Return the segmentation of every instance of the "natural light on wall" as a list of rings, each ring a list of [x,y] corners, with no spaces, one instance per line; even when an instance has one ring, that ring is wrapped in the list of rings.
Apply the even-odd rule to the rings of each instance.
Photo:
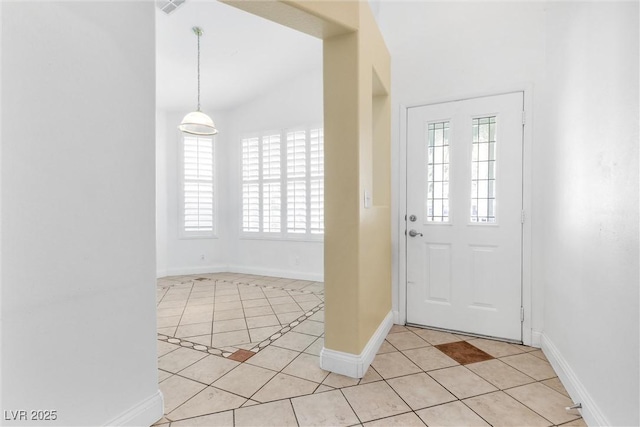
[[[242,209],[242,231],[248,235],[288,238],[321,237],[324,232],[324,169],[323,130],[319,128],[271,132],[242,139]]]

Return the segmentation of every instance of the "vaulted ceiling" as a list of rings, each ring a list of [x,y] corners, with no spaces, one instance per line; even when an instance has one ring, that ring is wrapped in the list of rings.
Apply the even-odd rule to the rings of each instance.
[[[322,67],[322,44],[320,40],[248,13],[214,0],[188,0],[169,15],[156,9],[157,108],[169,110],[192,110],[196,107],[197,85],[196,61],[197,57],[197,39],[191,28],[198,25],[205,31],[201,39],[201,95],[203,109],[214,110],[232,109],[262,93],[274,88],[295,76]]]

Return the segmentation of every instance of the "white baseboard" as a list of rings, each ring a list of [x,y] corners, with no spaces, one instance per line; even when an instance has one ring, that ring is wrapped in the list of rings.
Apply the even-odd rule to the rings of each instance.
[[[218,273],[223,272],[227,272],[228,270],[227,266],[223,265],[212,265],[208,266],[189,267],[179,268],[172,268],[165,270],[156,272],[158,278],[170,276],[176,276],[196,274]],[[165,273],[161,276],[158,274]]]
[[[162,270],[158,270],[156,274],[157,279],[169,276],[176,276],[196,274],[219,273],[224,273],[228,272],[233,273],[250,274],[266,276],[279,277],[300,280],[316,281],[321,282],[324,280],[323,273],[314,273],[285,270],[250,267],[234,265],[229,266],[225,265],[212,265],[214,266],[191,267],[177,268]]]
[[[531,343],[529,344],[525,343],[525,345],[529,345],[532,347],[541,348],[542,339],[542,335],[543,335],[540,331],[532,330],[531,331]]]
[[[574,402],[583,404],[580,411],[585,422],[591,426],[607,426],[611,425],[580,380],[555,345],[545,334],[541,334],[542,350],[549,361]]]
[[[105,424],[107,426],[150,426],[162,418],[164,411],[164,401],[162,393],[159,389],[155,394],[137,404],[122,414]]]
[[[365,374],[369,366],[372,362],[380,346],[381,346],[393,324],[393,315],[391,310],[385,317],[364,348],[359,355],[323,348],[320,353],[320,365],[322,369],[354,378],[362,378]]]
[[[321,282],[324,280],[323,273],[314,273],[310,272],[263,268],[259,267],[252,267],[237,265],[230,265],[227,269],[228,272],[246,274],[250,274],[266,276],[279,277],[300,280],[316,281]]]

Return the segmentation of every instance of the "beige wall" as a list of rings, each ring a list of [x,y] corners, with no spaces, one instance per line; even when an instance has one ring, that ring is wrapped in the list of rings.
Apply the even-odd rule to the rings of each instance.
[[[259,2],[234,0],[226,2],[232,5],[323,39],[324,65],[325,177],[325,348],[359,355],[391,308],[391,231],[390,208],[390,57],[367,2],[340,1],[332,2],[285,1]],[[365,191],[371,195],[371,206],[365,209],[364,200]]]
[[[359,323],[357,345],[355,353],[360,353],[384,318],[391,311],[391,233],[390,200],[390,56],[367,2],[363,2],[360,9],[359,46],[359,71],[358,76],[360,120],[359,127],[360,163],[359,178],[360,182],[359,203],[359,274],[358,287]],[[365,191],[371,196],[370,208],[364,208],[364,195]],[[326,337],[327,347],[334,349],[332,341]]]

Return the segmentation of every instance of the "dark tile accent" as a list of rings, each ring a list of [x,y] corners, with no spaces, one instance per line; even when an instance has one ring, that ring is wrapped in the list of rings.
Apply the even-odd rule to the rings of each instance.
[[[494,359],[494,357],[474,346],[466,341],[458,341],[460,342],[455,342],[437,345],[435,347],[462,365],[484,361]]]
[[[228,358],[229,359],[240,362],[243,362],[247,360],[257,353],[254,353],[254,352],[242,349],[240,349],[235,352],[231,354]]]

